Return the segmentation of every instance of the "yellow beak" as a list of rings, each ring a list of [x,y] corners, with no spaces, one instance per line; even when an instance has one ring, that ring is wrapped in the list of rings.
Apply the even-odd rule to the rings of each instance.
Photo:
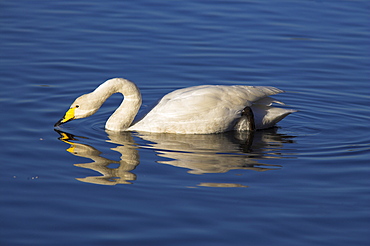
[[[56,127],[62,124],[72,120],[75,118],[75,107],[72,108],[71,108],[66,112],[65,116],[56,123],[55,123],[54,127]]]

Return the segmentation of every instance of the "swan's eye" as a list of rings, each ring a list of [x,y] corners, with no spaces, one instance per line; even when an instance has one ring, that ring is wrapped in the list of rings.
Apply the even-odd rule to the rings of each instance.
[[[79,105],[76,105],[75,108],[79,108]]]

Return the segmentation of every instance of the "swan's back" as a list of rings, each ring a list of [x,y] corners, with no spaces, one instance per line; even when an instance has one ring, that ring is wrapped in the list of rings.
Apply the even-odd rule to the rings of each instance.
[[[164,96],[154,108],[141,120],[129,128],[129,130],[156,132],[181,133],[193,133],[202,134],[217,133],[232,130],[239,119],[244,108],[251,105],[255,102],[268,96],[284,92],[274,87],[258,86],[242,86],[238,85],[232,86],[225,86],[203,85],[176,90]]]

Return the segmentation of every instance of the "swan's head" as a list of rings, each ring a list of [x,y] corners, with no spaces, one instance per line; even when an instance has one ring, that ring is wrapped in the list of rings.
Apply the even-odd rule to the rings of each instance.
[[[63,118],[62,118],[54,125],[55,127],[75,119],[85,118],[92,115],[93,114],[98,110],[101,104],[101,103],[96,102],[96,98],[91,97],[91,93],[80,96],[76,99],[71,105],[69,109],[65,114]]]

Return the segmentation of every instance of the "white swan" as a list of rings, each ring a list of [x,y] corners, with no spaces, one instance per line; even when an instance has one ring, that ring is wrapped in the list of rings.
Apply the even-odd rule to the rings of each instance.
[[[84,118],[94,114],[113,93],[120,93],[124,94],[124,100],[107,121],[105,126],[107,130],[116,131],[139,131],[189,134],[207,134],[224,132],[232,130],[250,130],[267,128],[271,127],[295,110],[271,107],[272,102],[282,104],[268,96],[284,92],[278,88],[263,86],[244,86],[240,85],[228,86],[207,85],[197,86],[176,90],[164,96],[155,107],[138,122],[132,123],[141,105],[142,100],[140,92],[136,85],[131,81],[120,78],[115,78],[106,81],[89,94],[84,94],[75,100],[63,118],[57,122],[55,127],[74,119]]]

